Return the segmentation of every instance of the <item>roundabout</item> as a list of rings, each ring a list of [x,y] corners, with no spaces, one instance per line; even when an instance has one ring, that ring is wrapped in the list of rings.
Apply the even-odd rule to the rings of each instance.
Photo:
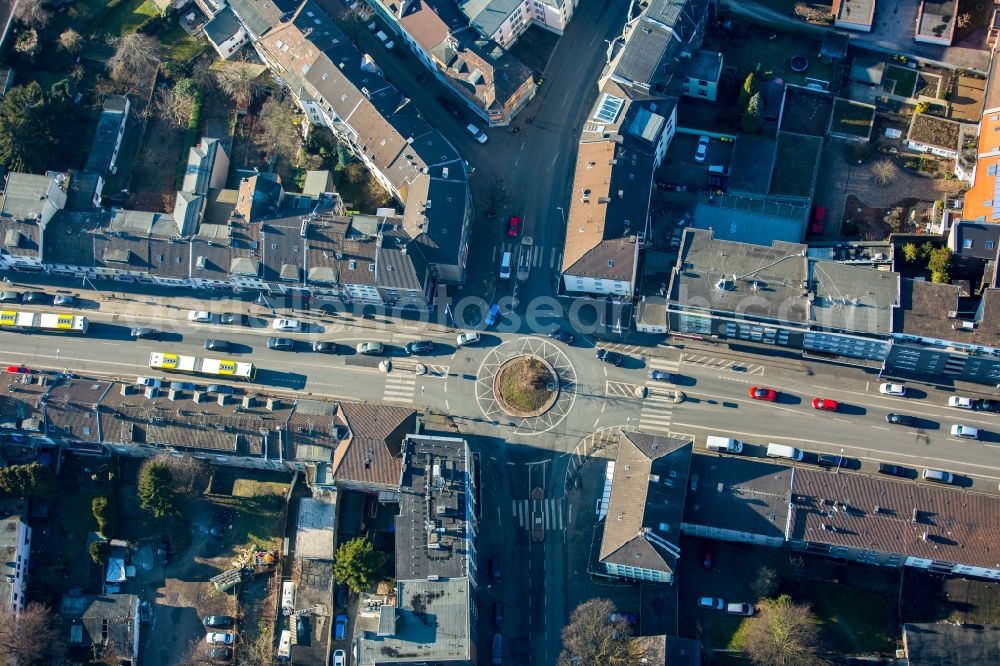
[[[515,434],[525,436],[536,435],[554,429],[566,416],[575,403],[577,378],[575,369],[565,354],[554,344],[536,337],[527,337],[503,343],[489,352],[477,371],[476,398],[483,415],[497,426],[504,425],[513,428]]]

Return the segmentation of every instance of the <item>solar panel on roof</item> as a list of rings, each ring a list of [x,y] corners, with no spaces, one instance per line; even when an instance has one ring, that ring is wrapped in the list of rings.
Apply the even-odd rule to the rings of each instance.
[[[623,99],[605,93],[603,96],[597,112],[595,114],[593,119],[603,122],[611,123],[615,121],[624,103]]]

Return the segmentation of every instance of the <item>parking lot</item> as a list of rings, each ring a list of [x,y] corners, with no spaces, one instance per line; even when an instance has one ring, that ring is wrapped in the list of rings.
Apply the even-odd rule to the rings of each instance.
[[[678,132],[673,138],[662,163],[654,177],[658,187],[669,191],[677,186],[685,187],[687,191],[707,189],[709,185],[709,166],[723,166],[728,170],[732,160],[734,142],[711,138],[708,147],[705,159],[701,162],[696,159],[698,149],[699,135]]]

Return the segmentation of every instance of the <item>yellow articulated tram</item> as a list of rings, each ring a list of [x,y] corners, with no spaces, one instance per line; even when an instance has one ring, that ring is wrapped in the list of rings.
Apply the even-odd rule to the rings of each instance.
[[[0,312],[0,330],[13,330],[23,332],[45,332],[87,334],[89,323],[86,317],[62,313],[45,313],[5,310]]]
[[[225,359],[213,359],[182,355],[168,352],[151,352],[149,362],[149,367],[155,370],[229,379],[241,379],[253,382],[256,374],[256,367],[251,363],[241,362]]]

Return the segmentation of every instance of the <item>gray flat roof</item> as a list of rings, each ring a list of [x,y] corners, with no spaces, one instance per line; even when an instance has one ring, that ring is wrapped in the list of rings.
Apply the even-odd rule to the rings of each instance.
[[[714,197],[714,201],[703,200],[695,208],[693,225],[700,229],[713,229],[719,239],[763,245],[769,245],[776,241],[799,243],[803,238],[809,209],[807,200],[793,200],[756,195],[732,193]]]
[[[792,468],[767,462],[735,457],[718,457],[713,455],[695,454],[692,458],[688,487],[688,493],[683,522],[690,525],[698,525],[772,537],[784,537],[792,480]]]
[[[812,318],[816,324],[825,328],[854,331],[882,335],[891,334],[894,311],[899,303],[899,293],[900,279],[897,273],[827,261],[810,262],[811,277],[815,285]]]
[[[336,500],[334,495],[330,501],[313,498],[304,498],[299,502],[298,519],[295,540],[295,556],[300,559],[333,560],[335,551],[336,519]]]

